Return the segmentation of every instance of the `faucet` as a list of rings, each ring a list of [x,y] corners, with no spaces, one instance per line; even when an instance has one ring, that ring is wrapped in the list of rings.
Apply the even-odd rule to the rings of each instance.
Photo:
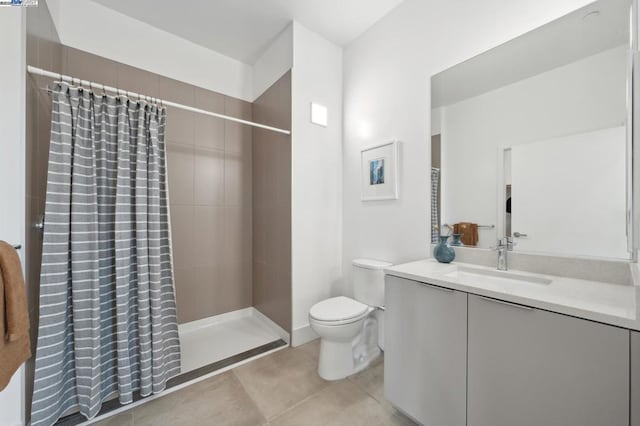
[[[508,271],[508,259],[507,255],[508,251],[512,251],[514,243],[511,237],[505,237],[501,239],[498,239],[495,247],[491,247],[498,253],[497,264],[497,269],[501,271]]]

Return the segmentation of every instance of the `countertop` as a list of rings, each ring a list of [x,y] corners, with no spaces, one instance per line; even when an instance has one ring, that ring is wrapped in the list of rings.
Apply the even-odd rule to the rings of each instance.
[[[640,331],[640,324],[638,308],[640,304],[640,276],[637,263],[630,265],[633,282],[626,284],[618,284],[531,273],[513,270],[507,272],[526,276],[551,279],[551,283],[547,284],[513,281],[503,278],[494,280],[484,279],[474,284],[468,279],[445,276],[460,267],[464,267],[484,270],[500,274],[495,268],[457,262],[442,265],[432,258],[413,262],[395,265],[384,270],[386,274],[478,295],[537,308],[620,327]]]

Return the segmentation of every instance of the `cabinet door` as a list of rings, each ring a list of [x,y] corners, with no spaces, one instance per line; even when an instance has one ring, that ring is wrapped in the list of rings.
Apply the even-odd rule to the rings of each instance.
[[[562,315],[469,295],[468,306],[468,426],[629,426],[629,331]]]
[[[631,344],[631,348],[630,352],[631,356],[630,360],[631,366],[631,395],[630,399],[631,409],[631,415],[630,426],[640,426],[640,332],[632,331],[630,340]]]
[[[467,304],[465,293],[445,289],[391,276],[386,276],[386,289],[384,382],[385,396],[394,406],[418,421],[426,425],[464,426],[466,421],[466,348]]]

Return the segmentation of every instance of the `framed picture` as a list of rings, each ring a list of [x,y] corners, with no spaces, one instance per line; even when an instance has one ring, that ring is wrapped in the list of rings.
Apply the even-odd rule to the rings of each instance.
[[[361,196],[361,200],[366,201],[398,199],[398,141],[392,141],[387,143],[368,148],[361,151],[361,188],[362,192]]]

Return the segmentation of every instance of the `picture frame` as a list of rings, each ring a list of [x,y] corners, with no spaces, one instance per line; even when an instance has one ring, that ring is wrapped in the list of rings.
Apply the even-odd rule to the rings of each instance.
[[[366,148],[361,151],[361,201],[395,200],[399,198],[398,191],[398,141],[392,141]]]

